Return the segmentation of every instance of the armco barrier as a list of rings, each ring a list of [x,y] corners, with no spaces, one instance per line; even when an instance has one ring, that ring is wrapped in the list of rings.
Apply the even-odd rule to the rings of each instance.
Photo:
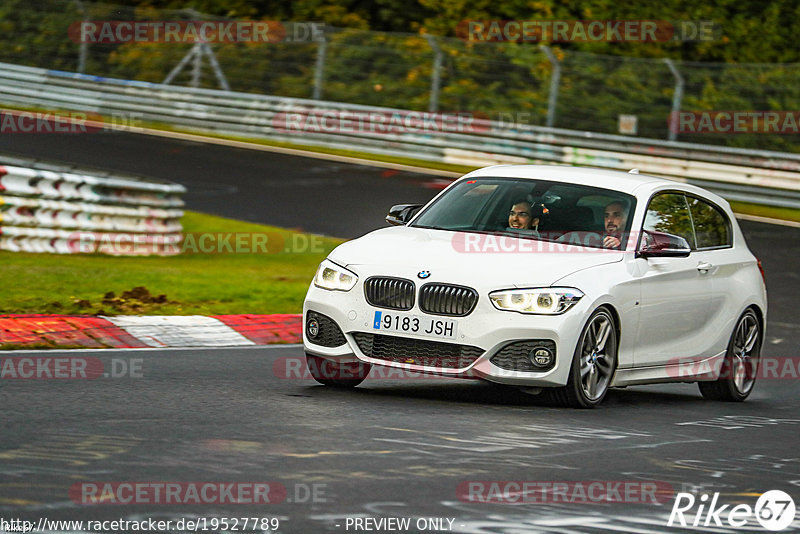
[[[388,155],[409,156],[426,160],[480,166],[498,163],[549,163],[587,165],[623,170],[638,168],[641,172],[694,183],[716,191],[728,198],[770,205],[800,208],[800,154],[712,146],[551,128],[483,119],[469,115],[454,118],[455,126],[440,124],[444,120],[440,114],[426,128],[426,114],[405,110],[205,89],[180,87],[142,82],[111,79],[0,63],[0,103],[12,106],[90,113],[117,119],[129,127],[138,121],[163,123],[189,130],[293,142],[310,145],[349,149]],[[395,119],[405,126],[399,128],[388,126]]]
[[[183,186],[140,179],[92,175],[70,169],[58,170],[24,167],[16,165],[0,165],[0,250],[22,252],[139,254],[146,250],[148,254],[168,253],[176,250],[165,245],[180,241],[182,228],[180,223]],[[154,241],[158,241],[159,247],[118,246],[125,243]]]

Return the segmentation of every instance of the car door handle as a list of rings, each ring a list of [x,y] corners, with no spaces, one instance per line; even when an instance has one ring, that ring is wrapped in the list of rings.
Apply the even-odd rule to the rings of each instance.
[[[706,274],[709,270],[713,268],[713,264],[706,262],[699,262],[697,266],[697,270],[701,272],[702,274]]]

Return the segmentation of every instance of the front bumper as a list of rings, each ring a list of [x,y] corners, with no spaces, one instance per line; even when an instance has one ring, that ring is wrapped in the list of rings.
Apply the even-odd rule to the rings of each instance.
[[[531,315],[497,310],[490,302],[487,291],[479,292],[478,304],[470,315],[463,317],[447,317],[456,321],[458,326],[456,339],[438,339],[410,333],[393,333],[386,334],[403,338],[452,343],[481,348],[482,354],[468,365],[454,368],[398,362],[368,356],[358,346],[354,333],[385,333],[373,329],[374,311],[419,315],[428,315],[419,309],[417,302],[411,310],[400,312],[376,308],[368,304],[363,293],[363,286],[360,282],[349,292],[323,290],[312,284],[305,299],[303,313],[303,341],[306,352],[341,362],[365,362],[370,364],[407,370],[410,374],[423,373],[458,378],[482,379],[497,383],[527,387],[554,387],[566,384],[576,345],[587,315],[588,299],[584,298],[562,315]],[[489,360],[510,343],[527,340],[552,340],[555,346],[556,361],[553,367],[545,371],[516,371],[500,367]],[[327,347],[316,344],[309,339],[305,326],[309,310],[326,315],[334,321],[345,335],[346,343],[336,347]]]

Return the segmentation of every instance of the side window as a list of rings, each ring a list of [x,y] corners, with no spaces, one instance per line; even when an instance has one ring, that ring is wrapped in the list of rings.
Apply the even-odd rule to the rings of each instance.
[[[654,197],[648,206],[643,227],[643,230],[661,232],[676,235],[685,238],[692,249],[696,249],[696,243],[688,204],[684,195],[679,193],[663,193]]]
[[[704,201],[696,198],[689,197],[688,199],[696,236],[698,249],[731,246],[728,218],[719,209]]]

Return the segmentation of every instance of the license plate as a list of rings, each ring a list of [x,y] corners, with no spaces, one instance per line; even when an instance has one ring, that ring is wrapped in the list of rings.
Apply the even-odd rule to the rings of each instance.
[[[454,320],[423,316],[375,311],[373,325],[374,330],[408,333],[432,337],[447,339],[455,339],[457,332],[457,322]]]

